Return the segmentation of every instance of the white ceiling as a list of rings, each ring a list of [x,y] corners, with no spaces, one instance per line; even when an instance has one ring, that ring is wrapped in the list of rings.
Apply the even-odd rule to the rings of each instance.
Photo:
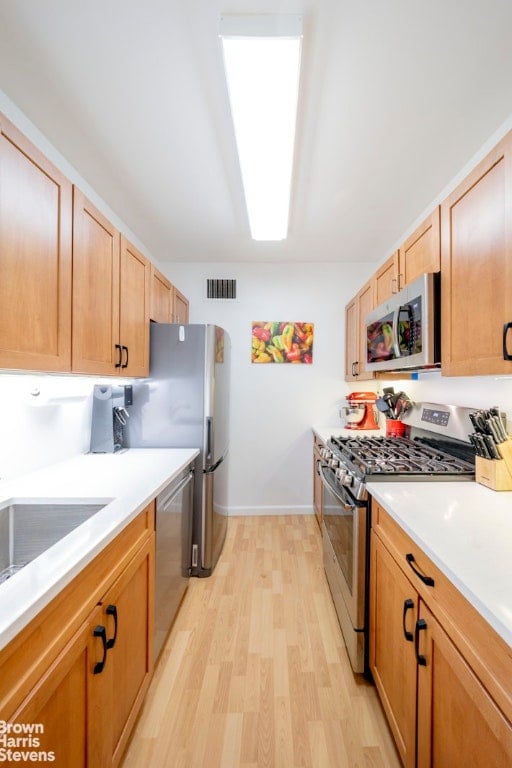
[[[0,0],[0,87],[36,125],[160,261],[381,261],[457,172],[512,112],[512,1],[506,0],[166,0]],[[228,106],[217,27],[220,13],[303,13],[304,31],[300,101],[289,238],[282,243],[257,243],[250,240]]]

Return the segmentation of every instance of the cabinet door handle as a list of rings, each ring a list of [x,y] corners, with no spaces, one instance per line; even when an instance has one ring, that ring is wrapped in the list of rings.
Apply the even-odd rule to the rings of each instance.
[[[434,586],[435,583],[433,578],[429,576],[426,576],[416,569],[413,564],[415,561],[414,555],[411,553],[407,553],[405,556],[407,561],[409,565],[413,571],[421,580],[425,585],[430,586]]]
[[[425,666],[427,665],[427,661],[425,656],[419,653],[419,635],[421,631],[425,631],[427,628],[427,622],[423,619],[418,619],[416,623],[415,632],[415,652],[416,658],[418,665]]]
[[[115,344],[115,348],[118,352],[118,359],[115,365],[116,369],[121,367],[122,359],[122,348],[120,344]]]
[[[512,322],[504,323],[503,332],[503,359],[508,361],[512,361],[512,353],[509,353],[507,347],[507,335],[509,330],[512,329]]]
[[[107,652],[108,644],[107,646],[106,630],[105,626],[97,625],[94,630],[94,637],[100,637],[102,641],[103,651],[103,657],[101,661],[96,663],[93,669],[93,674],[99,674],[103,671],[106,661]]]
[[[408,611],[414,609],[414,605],[415,605],[413,600],[409,598],[404,601],[403,610],[403,616],[402,620],[403,624],[403,630],[404,636],[406,641],[413,642],[414,638],[413,633],[406,630],[406,615]]]
[[[106,614],[109,616],[113,616],[114,620],[114,633],[113,637],[109,638],[107,641],[107,649],[114,648],[117,636],[118,628],[118,621],[117,608],[114,604],[109,604],[106,609]]]
[[[125,358],[125,362],[120,367],[124,369],[128,367],[128,363],[129,357],[128,347],[124,345],[122,345],[122,350],[124,350],[126,354]]]
[[[358,365],[360,364],[356,361],[352,363],[352,376],[357,376],[358,374]]]

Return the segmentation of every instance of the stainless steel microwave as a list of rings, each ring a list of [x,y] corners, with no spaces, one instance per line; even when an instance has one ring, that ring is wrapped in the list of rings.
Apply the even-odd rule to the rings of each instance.
[[[370,371],[379,371],[436,367],[440,365],[440,273],[428,273],[421,276],[366,315],[364,323],[366,338],[366,353],[365,370]]]

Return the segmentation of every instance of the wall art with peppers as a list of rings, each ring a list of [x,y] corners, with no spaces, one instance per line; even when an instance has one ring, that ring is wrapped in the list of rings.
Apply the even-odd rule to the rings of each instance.
[[[311,364],[313,360],[313,348],[314,324],[306,322],[276,321],[252,321],[252,336],[251,359],[252,363],[280,363]]]

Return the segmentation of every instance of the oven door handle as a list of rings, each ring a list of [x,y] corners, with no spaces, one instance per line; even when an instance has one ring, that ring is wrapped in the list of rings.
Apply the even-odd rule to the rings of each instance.
[[[319,467],[321,480],[324,484],[335,497],[347,512],[351,512],[355,510],[357,505],[350,501],[347,501],[348,495],[345,495],[338,486],[331,482],[323,470],[330,467],[325,464],[320,464]]]

